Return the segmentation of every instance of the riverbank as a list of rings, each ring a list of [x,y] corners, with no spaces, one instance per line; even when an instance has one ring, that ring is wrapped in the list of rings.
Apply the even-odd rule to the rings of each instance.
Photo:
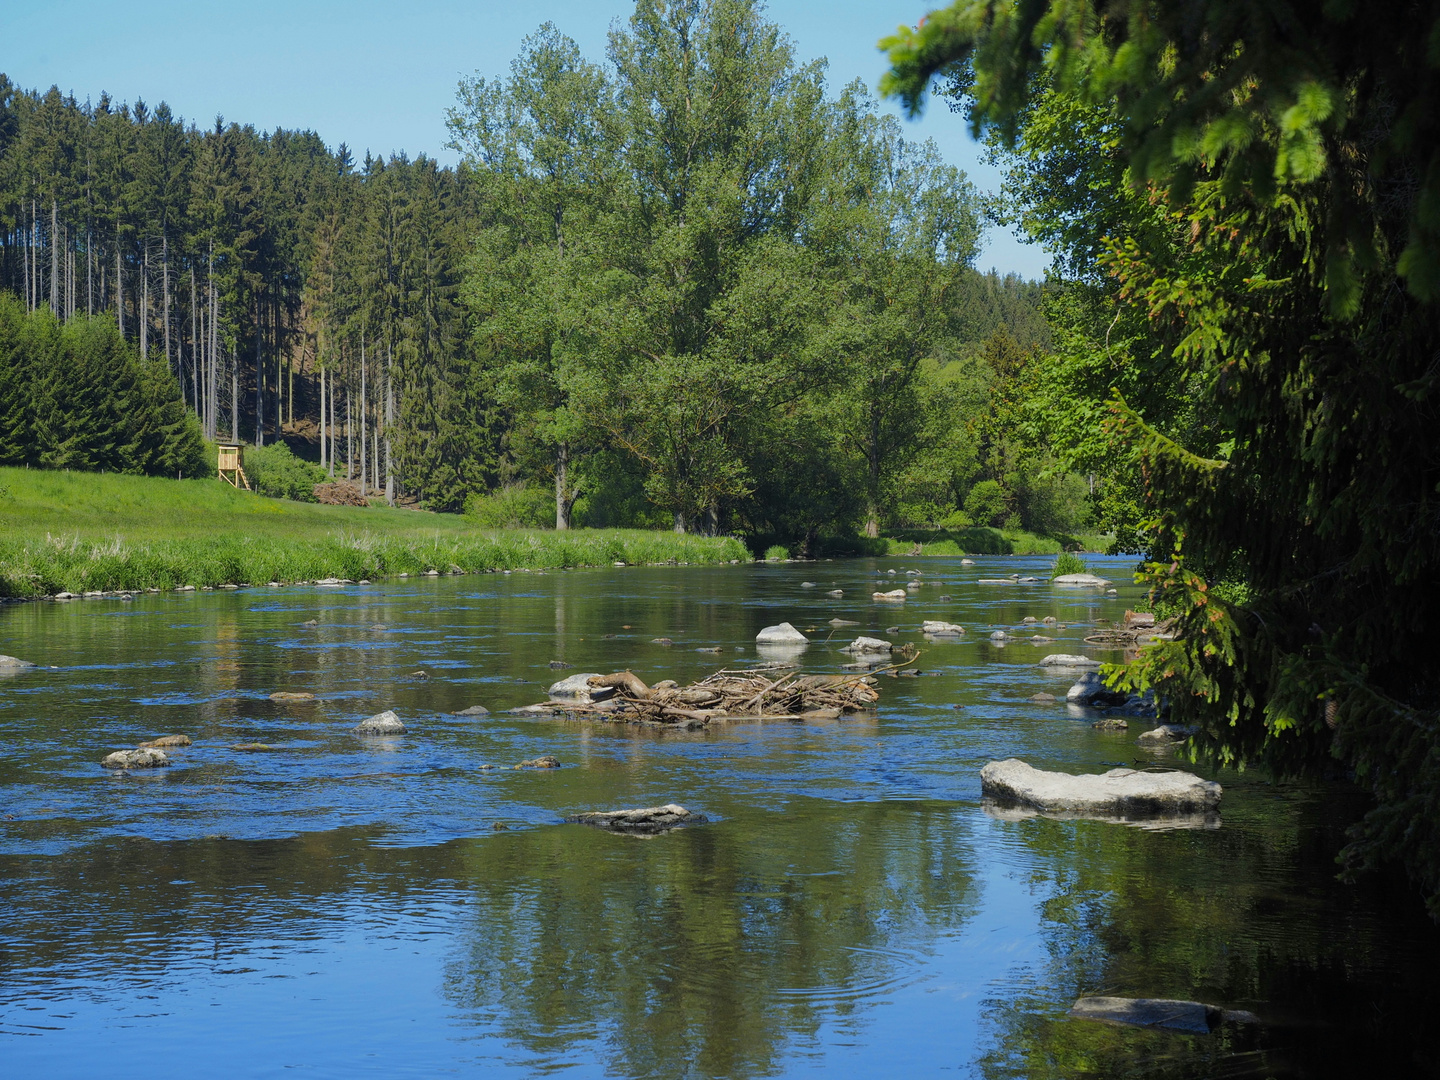
[[[334,507],[272,499],[234,489],[216,480],[187,480],[0,468],[0,598],[21,599],[71,593],[311,581],[329,578],[363,579],[394,575],[609,565],[616,562],[713,564],[750,560],[740,541],[643,530],[481,530],[462,517],[376,507]]]

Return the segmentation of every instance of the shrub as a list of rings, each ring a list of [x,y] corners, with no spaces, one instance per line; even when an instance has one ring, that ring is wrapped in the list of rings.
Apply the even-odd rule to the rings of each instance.
[[[778,545],[773,545],[766,549],[764,555],[765,561],[790,559],[790,552],[785,546]]]
[[[305,502],[317,502],[313,489],[315,485],[329,480],[327,474],[318,466],[295,457],[284,442],[276,442],[267,446],[246,448],[244,455],[244,469],[255,490],[260,494],[274,498],[283,498]]]
[[[532,488],[522,483],[501,488],[486,495],[471,495],[465,500],[464,511],[467,517],[473,518],[476,525],[483,528],[542,528],[553,527],[555,523],[555,503],[553,495],[544,488]]]
[[[1088,573],[1090,569],[1085,560],[1073,552],[1062,552],[1057,558],[1052,567],[1052,578],[1064,575],[1084,573]]]
[[[971,488],[965,499],[964,511],[976,525],[995,526],[1002,525],[1013,512],[1008,493],[996,480],[985,480],[977,483]]]

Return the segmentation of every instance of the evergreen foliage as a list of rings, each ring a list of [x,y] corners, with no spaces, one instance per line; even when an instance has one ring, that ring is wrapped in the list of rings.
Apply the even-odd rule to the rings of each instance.
[[[1440,155],[1437,64],[1440,16],[1431,6],[1324,4],[1300,17],[1283,2],[1017,3],[963,0],[891,40],[890,88],[916,107],[933,73],[946,71],[968,98],[973,124],[1028,152],[1036,179],[1090,152],[1116,193],[1099,201],[1076,195],[1065,228],[1078,255],[1101,219],[1112,226],[1094,248],[1129,331],[1122,343],[1088,329],[1090,362],[1072,361],[1072,373],[1122,372],[1129,350],[1165,363],[1140,369],[1149,385],[1169,381],[1166,394],[1113,394],[1112,431],[1133,456],[1136,501],[1149,515],[1147,572],[1159,610],[1176,616],[1176,639],[1147,649],[1128,678],[1167,693],[1176,720],[1201,724],[1203,747],[1219,761],[1263,763],[1282,775],[1322,773],[1338,765],[1371,787],[1376,801],[1343,854],[1350,869],[1399,858],[1440,910],[1440,677],[1431,657],[1424,622],[1440,600],[1440,543],[1435,526],[1440,476],[1434,433],[1440,324]],[[1084,122],[1041,130],[1067,111]]]
[[[45,307],[27,315],[19,301],[0,292],[0,464],[180,477],[209,475],[211,468],[196,418],[185,409],[178,383],[162,363],[143,360],[107,316],[77,317],[62,325]]]

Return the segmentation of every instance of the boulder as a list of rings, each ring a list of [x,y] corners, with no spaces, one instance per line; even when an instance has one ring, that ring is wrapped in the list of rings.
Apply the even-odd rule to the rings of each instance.
[[[480,716],[489,715],[489,710],[482,706],[476,705],[453,713],[453,715],[460,716]]]
[[[833,618],[828,622],[832,627],[839,628],[859,625],[858,621],[848,620],[837,618]]]
[[[1050,668],[1092,669],[1097,669],[1101,666],[1100,662],[1089,657],[1073,654],[1049,654],[1039,662],[1039,666]]]
[[[16,657],[5,655],[0,655],[0,670],[19,670],[35,667],[34,663]]]
[[[906,599],[906,589],[897,589],[895,590],[881,592],[879,591],[872,593],[872,599],[886,601],[902,601]]]
[[[268,696],[270,700],[279,702],[300,703],[311,703],[317,700],[315,694],[308,692],[275,692]]]
[[[1088,573],[1060,575],[1052,579],[1052,584],[1069,587],[1098,587],[1103,588],[1112,584],[1110,580]]]
[[[960,565],[968,567],[969,566],[974,566],[975,564],[973,560],[966,558],[967,559],[962,559]]]
[[[577,673],[551,685],[547,692],[549,697],[554,700],[586,704],[612,697],[616,691],[613,687],[599,687],[590,685],[589,680],[592,676],[599,677],[599,673]]]
[[[993,631],[989,636],[990,640],[998,642],[1002,642],[1013,639],[1012,636],[1002,630]]]
[[[816,583],[808,581],[802,581],[801,586],[803,588],[816,588]]]
[[[1128,730],[1128,723],[1124,718],[1118,717],[1106,717],[1096,722],[1091,725],[1093,729],[1101,731],[1123,731]]]
[[[981,771],[982,794],[1003,803],[1016,803],[1047,811],[1127,817],[1154,817],[1201,814],[1218,809],[1222,791],[1221,785],[1184,772],[1145,772],[1119,767],[1103,774],[1072,775],[1038,770],[1017,758],[987,764]]]
[[[395,735],[408,733],[406,726],[391,709],[363,720],[352,729],[353,733],[363,735]]]
[[[560,670],[573,668],[574,665],[564,661],[558,660],[551,660],[548,665],[552,670]]]
[[[160,737],[137,745],[142,749],[153,748],[181,747],[192,745],[192,739],[186,735],[181,734]]]
[[[694,814],[678,804],[667,804],[662,806],[604,812],[589,812],[566,817],[564,822],[585,824],[616,831],[643,834],[656,834],[684,825],[703,823],[709,820],[702,815]]]
[[[789,623],[783,622],[777,625],[765,627],[757,634],[755,639],[757,643],[768,644],[804,644],[808,642],[808,638]]]
[[[976,584],[985,585],[1009,585],[1018,584],[1018,579],[1006,578],[1001,579],[978,579]]]
[[[892,650],[892,645],[889,641],[862,636],[856,639],[849,645],[839,651],[855,654],[872,653],[882,653],[889,654]]]
[[[133,769],[170,766],[171,762],[167,754],[162,750],[155,748],[139,748],[114,752],[104,758],[101,763],[102,767],[113,769]]]
[[[535,759],[525,760],[514,766],[515,770],[528,769],[553,769],[560,768],[560,762],[552,755],[543,755]]]
[[[1198,727],[1176,724],[1162,724],[1152,729],[1141,733],[1136,742],[1141,743],[1167,745],[1181,742],[1195,735],[1198,731]]]
[[[1031,696],[1028,700],[1035,702],[1047,703],[1057,701],[1053,694],[1041,692]]]
[[[966,633],[964,627],[959,625],[943,621],[935,621],[927,620],[922,623],[922,633],[938,635],[957,635]]]
[[[1223,1010],[1218,1007],[1192,1001],[1095,996],[1079,998],[1068,1013],[1071,1017],[1131,1026],[1166,1029],[1190,1034],[1207,1035],[1224,1022],[1253,1024],[1259,1021],[1252,1013],[1240,1010]]]
[[[1087,671],[1070,688],[1066,696],[1067,702],[1084,706],[1105,708],[1124,705],[1129,699],[1129,695],[1122,691],[1113,690],[1106,686],[1095,671]]]
[[[1037,645],[1041,645],[1053,643],[1054,639],[1052,638],[1037,634],[1032,636],[1029,640],[1031,644]]]
[[[827,595],[837,598],[844,596],[843,590],[837,588],[833,590],[828,591]]]

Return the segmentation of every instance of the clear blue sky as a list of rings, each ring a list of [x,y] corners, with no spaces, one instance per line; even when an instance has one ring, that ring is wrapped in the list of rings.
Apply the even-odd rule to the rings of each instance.
[[[443,118],[461,75],[505,73],[523,38],[547,19],[576,41],[587,56],[603,61],[607,30],[614,21],[627,19],[633,5],[625,0],[535,0],[531,2],[432,0],[242,0],[223,4],[197,0],[52,0],[41,4],[0,1],[0,69],[21,87],[46,89],[53,84],[85,101],[105,91],[122,101],[168,102],[175,112],[204,126],[216,116],[264,128],[312,128],[332,146],[347,142],[356,155],[402,151],[450,160]],[[911,23],[944,0],[771,0],[768,12],[792,37],[799,60],[827,56],[832,90],[859,76],[874,89],[886,65],[874,43],[901,23]],[[996,187],[998,175],[982,163],[961,119],[941,106],[907,127],[914,138],[928,137],[983,190]],[[1049,260],[1041,250],[992,229],[977,265],[1038,278]]]

